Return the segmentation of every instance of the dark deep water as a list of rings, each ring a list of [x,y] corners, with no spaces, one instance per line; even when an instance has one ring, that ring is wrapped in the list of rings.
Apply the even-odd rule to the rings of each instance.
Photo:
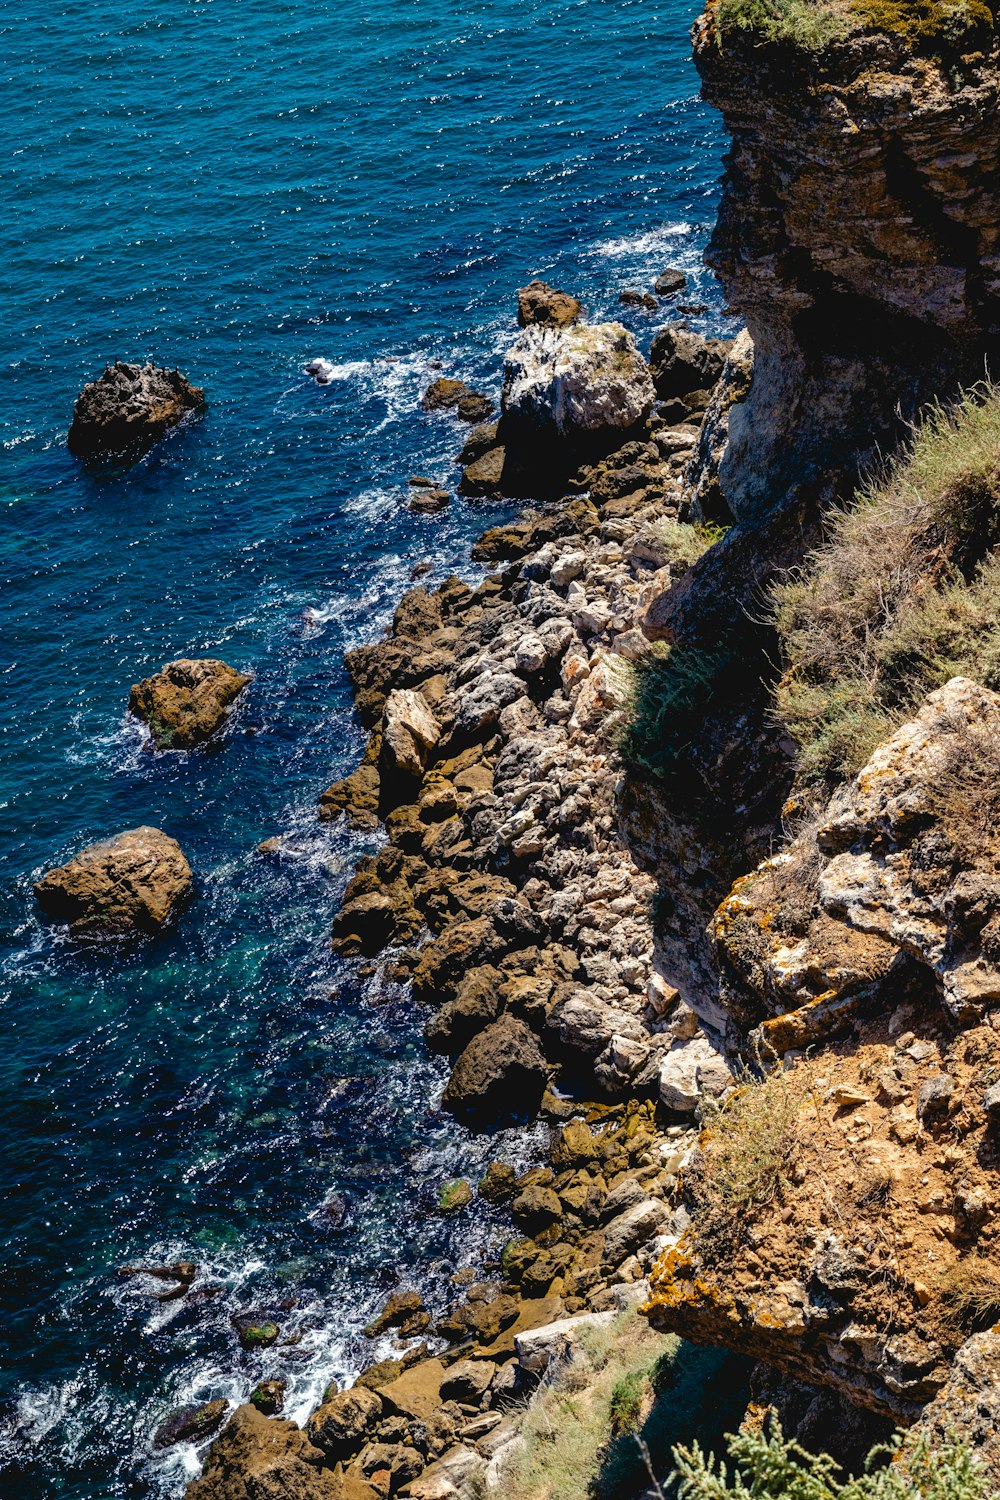
[[[414,517],[401,499],[410,472],[449,477],[459,427],[418,412],[433,361],[495,393],[517,285],[540,273],[582,295],[592,316],[620,315],[646,340],[657,319],[618,310],[617,293],[679,263],[719,324],[720,295],[698,261],[716,209],[722,131],[696,95],[686,0],[487,0],[457,9],[441,0],[388,0],[376,10],[331,0],[186,0],[150,20],[120,0],[16,1],[0,17],[4,77],[0,465],[3,565],[0,605],[0,913],[4,1044],[0,1057],[2,1323],[0,1489],[13,1497],[177,1495],[193,1450],[150,1458],[149,1433],[170,1406],[219,1394],[241,1399],[263,1373],[289,1378],[291,1416],[307,1412],[330,1376],[351,1374],[371,1349],[357,1333],[401,1268],[432,1287],[492,1236],[490,1224],[443,1221],[429,1211],[441,1180],[476,1168],[497,1145],[471,1140],[434,1108],[444,1071],[421,1050],[421,1016],[377,979],[364,985],[328,952],[329,921],[362,841],[314,819],[317,792],[352,765],[359,747],[341,653],[381,631],[416,562],[472,577],[468,543],[499,511],[457,503],[442,517]],[[198,877],[198,898],[174,936],[132,957],[78,952],[34,919],[31,879],[87,842],[145,821],[179,838]],[[64,449],[74,396],[109,357],[150,357],[182,367],[209,394],[209,411],[125,475],[86,473]],[[215,654],[257,674],[246,706],[218,753],[152,756],[124,715],[129,684],[173,656]],[[117,1265],[193,1257],[227,1290],[214,1302],[157,1304],[114,1276]],[[292,1296],[279,1321],[299,1344],[243,1356],[227,1320],[236,1308],[273,1307]],[[322,391],[299,372],[317,354],[336,362],[338,379]],[[277,864],[254,855],[259,839],[283,833],[290,852]],[[347,1199],[347,1221],[335,1228],[321,1207],[332,1193]],[[531,1133],[505,1145],[531,1153]]]

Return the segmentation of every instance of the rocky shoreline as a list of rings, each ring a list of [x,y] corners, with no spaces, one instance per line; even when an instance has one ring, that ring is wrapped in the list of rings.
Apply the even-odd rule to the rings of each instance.
[[[550,1127],[549,1164],[521,1174],[496,1161],[478,1186],[478,1196],[509,1213],[513,1232],[492,1275],[461,1272],[456,1304],[433,1323],[416,1288],[393,1293],[372,1332],[395,1332],[399,1353],[368,1368],[349,1391],[331,1393],[302,1431],[242,1406],[215,1441],[190,1500],[236,1500],[260,1465],[294,1496],[406,1494],[424,1500],[471,1494],[502,1483],[505,1451],[515,1452],[528,1396],[579,1325],[641,1302],[654,1259],[684,1226],[674,1201],[677,1176],[697,1137],[691,1117],[703,1095],[724,1091],[731,1079],[718,1043],[658,971],[653,916],[655,882],[634,859],[620,825],[620,733],[634,665],[650,649],[641,625],[651,599],[687,571],[712,538],[680,517],[704,412],[727,351],[678,329],[645,381],[673,387],[637,427],[632,415],[609,453],[575,472],[566,498],[481,535],[472,556],[501,565],[475,589],[454,577],[432,590],[419,584],[402,597],[385,640],[351,651],[346,660],[369,741],[360,767],[320,797],[320,815],[386,831],[383,847],[359,863],[334,924],[334,945],[364,969],[377,957],[427,1011],[427,1044],[454,1061],[442,1104],[473,1129],[490,1130],[540,1114]],[[538,283],[521,294],[521,305],[549,320],[553,306],[578,330],[579,303]],[[471,1202],[470,1188],[454,1183],[448,1210]]]

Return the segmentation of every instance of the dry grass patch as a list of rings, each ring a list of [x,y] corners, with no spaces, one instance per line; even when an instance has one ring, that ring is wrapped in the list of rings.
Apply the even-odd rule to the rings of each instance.
[[[942,1320],[949,1329],[966,1334],[991,1326],[1000,1319],[1000,1270],[995,1263],[982,1256],[973,1254],[958,1262],[948,1270],[942,1280],[938,1305]]]
[[[772,590],[775,621],[787,666],[776,692],[778,714],[799,747],[800,769],[805,780],[833,782],[858,770],[878,743],[901,724],[928,692],[956,675],[967,675],[992,687],[1000,687],[1000,561],[992,552],[1000,537],[1000,391],[984,385],[951,409],[936,408],[914,435],[909,453],[879,482],[860,492],[854,506],[831,515],[827,540],[810,556],[803,571]]]

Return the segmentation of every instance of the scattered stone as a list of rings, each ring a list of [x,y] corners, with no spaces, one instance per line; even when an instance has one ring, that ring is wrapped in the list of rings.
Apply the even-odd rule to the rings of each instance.
[[[947,1113],[951,1104],[955,1088],[953,1079],[946,1074],[940,1073],[931,1076],[920,1087],[917,1098],[917,1115],[923,1124]]]
[[[412,511],[420,513],[436,513],[450,506],[451,497],[446,489],[434,487],[420,488],[415,490],[411,495],[408,502],[408,508]]]
[[[192,872],[177,842],[159,829],[142,826],[89,846],[63,865],[49,870],[36,884],[33,891],[44,914],[54,920],[67,922],[75,935],[91,937],[156,934],[172,921],[192,892]]]
[[[438,1211],[443,1214],[453,1214],[466,1207],[473,1200],[473,1194],[471,1186],[466,1179],[454,1179],[442,1185],[438,1193]]]
[[[76,401],[68,441],[70,451],[80,457],[138,454],[157,441],[189,412],[199,409],[205,402],[204,391],[194,386],[177,370],[167,370],[150,364],[140,365],[120,362],[108,366],[97,380],[86,385]]]
[[[641,307],[647,311],[654,312],[658,310],[659,304],[657,298],[648,293],[644,293],[634,290],[627,290],[619,293],[619,301],[623,306],[632,307]]]
[[[277,1379],[268,1379],[260,1382],[255,1386],[248,1399],[252,1405],[265,1416],[272,1416],[278,1414],[283,1410],[286,1385],[284,1381]]]
[[[269,1318],[259,1316],[252,1314],[237,1314],[232,1317],[231,1322],[237,1334],[241,1347],[248,1352],[269,1347],[276,1342],[280,1335],[280,1326]]]
[[[132,686],[129,699],[129,711],[147,724],[158,749],[188,750],[203,743],[215,735],[229,717],[233,704],[251,680],[251,676],[237,671],[217,659],[178,659],[167,664],[157,673]]]

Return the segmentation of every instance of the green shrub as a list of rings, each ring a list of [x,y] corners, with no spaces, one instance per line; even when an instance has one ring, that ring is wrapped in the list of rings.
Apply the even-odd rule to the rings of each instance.
[[[1000,540],[1000,392],[990,385],[969,394],[953,409],[935,408],[914,435],[910,449],[882,480],[859,492],[855,505],[830,516],[827,539],[808,559],[803,572],[772,589],[773,609],[786,667],[777,689],[777,711],[798,747],[803,780],[832,782],[857,771],[880,741],[911,714],[926,693],[956,675],[969,675],[991,687],[1000,687],[1000,559],[990,551]]]
[[[829,1454],[813,1455],[792,1439],[784,1437],[779,1424],[772,1421],[764,1431],[744,1431],[727,1438],[727,1447],[734,1466],[732,1481],[724,1464],[705,1457],[697,1445],[674,1448],[679,1500],[791,1500],[985,1500],[990,1491],[980,1465],[964,1442],[950,1436],[936,1444],[926,1431],[915,1430],[871,1452],[865,1472],[844,1482],[837,1478],[841,1468]]]
[[[609,1407],[610,1427],[613,1434],[632,1433],[638,1429],[645,1402],[653,1386],[648,1371],[630,1371],[617,1381],[612,1390]]]
[[[715,699],[725,694],[727,679],[737,660],[735,653],[727,650],[707,651],[683,645],[650,650],[633,668],[632,686],[626,707],[626,720],[619,747],[625,762],[635,770],[645,771],[664,781],[677,774]]]
[[[901,37],[913,51],[949,61],[964,53],[987,49],[994,29],[994,9],[982,0],[718,0],[716,15],[717,38],[722,46],[727,32],[738,29],[753,32],[770,41],[787,41],[809,50],[819,49],[834,41],[859,32],[882,32]]]

